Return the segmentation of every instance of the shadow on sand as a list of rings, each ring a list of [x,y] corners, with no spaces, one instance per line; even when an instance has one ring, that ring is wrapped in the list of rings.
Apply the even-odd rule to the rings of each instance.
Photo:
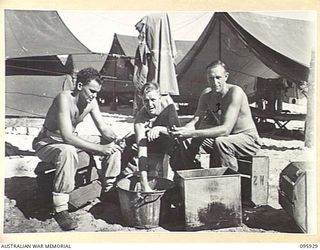
[[[23,156],[33,156],[36,154],[32,151],[22,150],[8,142],[5,142],[5,156]]]
[[[299,228],[291,217],[282,209],[276,209],[268,205],[264,205],[266,206],[262,206],[255,208],[243,207],[243,223],[250,228],[255,228],[267,230],[271,230],[279,232],[288,233],[299,233],[301,232]]]
[[[52,217],[52,210],[50,197],[42,194],[38,189],[37,185],[36,178],[26,177],[14,177],[10,178],[5,178],[5,196],[11,200],[15,200],[16,206],[23,214],[25,218],[29,219],[34,218],[41,221],[44,221]]]
[[[45,195],[38,191],[36,180],[36,178],[26,177],[14,177],[5,179],[5,196],[9,199],[15,201],[16,206],[27,220],[33,218],[42,221],[52,218],[52,202],[47,194]],[[257,207],[243,206],[243,214],[242,218],[243,224],[250,228],[261,229],[269,231],[273,231],[287,233],[299,233],[301,232],[291,217],[282,209],[276,209],[268,205]],[[93,218],[103,220],[109,224],[117,224],[125,227],[127,226],[122,217],[119,202],[116,196],[106,202],[100,202],[92,206],[88,211],[95,217]],[[166,223],[160,225],[168,231],[184,231],[183,218],[178,210],[173,210],[166,212]]]

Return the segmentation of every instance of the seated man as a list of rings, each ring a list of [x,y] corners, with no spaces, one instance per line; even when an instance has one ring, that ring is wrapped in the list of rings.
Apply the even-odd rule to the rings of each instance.
[[[60,227],[64,230],[71,230],[77,228],[77,223],[69,216],[68,209],[69,193],[75,188],[75,177],[78,161],[78,157],[77,152],[82,150],[103,156],[105,156],[102,162],[102,170],[106,178],[102,184],[104,191],[108,191],[112,186],[116,176],[120,173],[121,155],[121,147],[114,143],[116,135],[111,128],[106,125],[100,112],[96,97],[101,88],[101,81],[99,72],[92,68],[87,68],[80,71],[77,76],[76,86],[73,91],[67,90],[62,92],[56,96],[46,115],[43,127],[38,135],[33,142],[33,147],[37,155],[42,161],[54,164],[56,168],[54,180],[53,195],[53,204],[55,212],[55,218]],[[90,114],[103,139],[107,144],[99,144],[80,137],[74,132],[76,127],[84,118],[88,114]]]
[[[261,142],[251,115],[247,97],[244,91],[238,86],[226,83],[229,74],[224,63],[220,61],[216,61],[207,66],[207,79],[209,87],[202,92],[199,100],[197,110],[192,120],[182,127],[172,129],[171,134],[175,137],[188,149],[182,156],[184,169],[194,168],[194,159],[197,153],[207,153],[211,154],[212,166],[222,166],[231,168],[237,171],[238,167],[236,156],[246,156],[255,155],[260,148]],[[183,140],[186,138],[191,138],[191,145],[189,140]]]
[[[138,169],[140,172],[141,186],[142,190],[147,191],[151,190],[148,184],[147,178],[148,164],[148,156],[153,153],[160,154],[169,154],[174,142],[169,136],[168,130],[173,126],[179,126],[178,116],[172,100],[170,96],[161,96],[159,86],[157,83],[146,83],[141,90],[144,105],[137,115],[134,123],[135,137],[138,148],[137,157],[138,155]],[[128,151],[133,149],[127,147],[124,152],[123,158],[130,156],[128,155],[134,156],[134,153]],[[127,146],[131,145],[129,142]]]

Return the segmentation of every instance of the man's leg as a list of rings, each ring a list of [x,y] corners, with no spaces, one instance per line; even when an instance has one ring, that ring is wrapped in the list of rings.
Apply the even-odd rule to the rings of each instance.
[[[135,134],[134,134],[125,139],[125,143],[126,145],[121,155],[121,173],[119,177],[122,178],[125,176],[132,174],[138,171],[138,152],[136,143],[135,138]]]
[[[177,171],[178,170],[183,170],[196,169],[200,167],[196,164],[198,164],[195,159],[195,157],[199,152],[201,144],[204,140],[201,138],[198,138],[194,139],[189,139],[179,140],[179,142],[176,147],[174,151],[170,153],[171,158],[170,159],[170,164],[173,170]]]
[[[44,147],[37,151],[36,153],[41,160],[47,162],[55,164],[56,170],[54,179],[53,194],[53,204],[55,212],[55,217],[58,223],[63,230],[71,230],[77,227],[77,223],[73,221],[68,213],[68,209],[69,193],[74,190],[75,180],[75,175],[78,163],[78,157],[76,148],[70,145],[66,144],[52,144]]]
[[[107,156],[103,156],[101,162],[101,173],[102,193],[105,193],[111,190],[114,186],[116,182],[117,178],[120,173],[121,169],[121,151],[117,151],[111,155]],[[93,143],[106,145],[106,144],[110,143],[102,137],[101,136],[93,135],[80,135],[80,137]]]
[[[258,150],[259,150],[261,146],[258,136],[244,133],[239,133],[239,134],[222,137],[218,137],[214,139],[208,138],[204,140],[201,146],[200,153],[202,149],[203,150],[208,153],[212,155],[211,159],[213,160],[211,166],[221,166],[228,167],[236,171],[238,170],[238,165],[236,157],[247,156],[251,156],[255,155]]]
[[[116,151],[116,152],[112,154],[109,156],[104,157],[102,161],[102,177],[104,178],[102,181],[102,188],[103,192],[107,192],[111,190],[114,186],[116,182],[117,178],[121,171],[121,153],[120,151]]]

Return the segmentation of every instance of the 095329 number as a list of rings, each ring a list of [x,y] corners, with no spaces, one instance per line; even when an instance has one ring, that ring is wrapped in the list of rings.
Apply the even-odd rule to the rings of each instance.
[[[317,249],[318,248],[318,244],[304,243],[305,244],[301,244],[299,245],[301,249]]]

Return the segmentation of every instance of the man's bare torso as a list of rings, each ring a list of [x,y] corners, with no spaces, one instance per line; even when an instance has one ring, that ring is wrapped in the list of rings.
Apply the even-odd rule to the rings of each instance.
[[[256,130],[256,128],[252,118],[251,112],[246,94],[244,92],[241,88],[235,85],[227,84],[228,92],[222,97],[215,95],[211,89],[207,88],[203,93],[201,97],[203,104],[201,110],[196,111],[199,115],[202,112],[211,112],[211,114],[216,120],[216,125],[219,125],[223,124],[224,120],[227,119],[226,114],[227,110],[231,104],[233,106],[233,98],[241,98],[241,103],[239,108],[239,112],[233,128],[230,134],[235,134],[243,132],[247,130]],[[207,125],[203,125],[208,128],[208,123]]]
[[[84,110],[79,110],[79,109],[76,104],[74,98],[72,94],[72,91],[63,91],[55,98],[47,113],[46,118],[44,123],[44,127],[50,131],[54,133],[56,133],[60,134],[59,123],[59,113],[61,108],[69,109],[70,119],[73,129],[75,129],[77,125],[78,124],[83,121],[84,117],[90,112],[92,106],[89,104],[86,106]],[[61,98],[63,98],[67,99],[68,106],[65,106],[61,107],[60,102],[59,104]]]

